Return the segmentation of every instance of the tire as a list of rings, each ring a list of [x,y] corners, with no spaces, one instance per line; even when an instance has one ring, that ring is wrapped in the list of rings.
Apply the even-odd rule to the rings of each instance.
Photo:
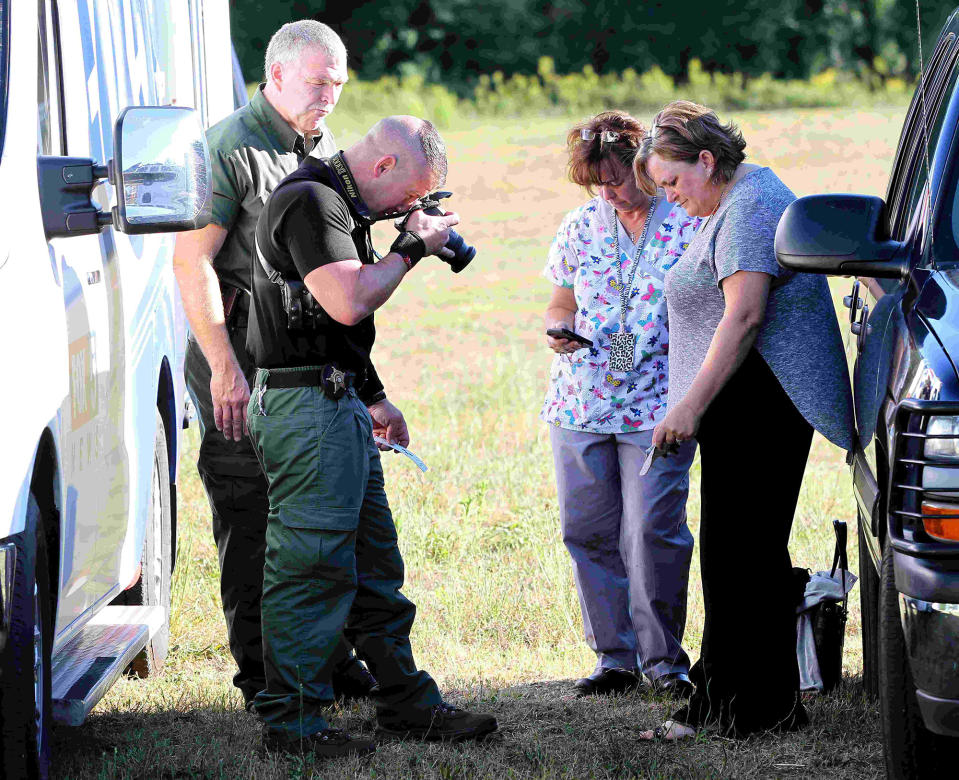
[[[866,539],[869,532],[868,520],[864,519],[860,511],[858,515],[858,548],[861,619],[861,626],[863,669],[863,688],[866,695],[873,700],[879,696],[879,573],[874,566],[866,544]]]
[[[165,428],[161,415],[157,411],[153,464],[151,499],[141,561],[141,574],[136,583],[115,602],[136,606],[164,606],[165,618],[162,626],[130,665],[127,671],[141,678],[149,677],[160,672],[168,652],[172,569],[172,527],[169,461]]]
[[[44,779],[48,776],[51,752],[51,662],[53,631],[53,606],[51,601],[48,562],[41,513],[32,493],[29,497],[27,519],[22,545],[17,544],[14,593],[11,607],[10,628],[3,654],[0,690],[0,731],[2,735],[0,761],[3,777]]]
[[[886,544],[883,555],[879,586],[879,637],[880,641],[879,664],[880,712],[883,731],[885,764],[889,780],[936,780],[955,775],[955,758],[959,753],[959,739],[935,734],[926,728],[920,715],[915,686],[907,657],[899,607],[899,595],[895,585],[895,576],[891,545]]]

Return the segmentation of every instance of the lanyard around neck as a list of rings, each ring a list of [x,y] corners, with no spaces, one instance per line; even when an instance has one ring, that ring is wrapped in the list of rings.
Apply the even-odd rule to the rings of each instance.
[[[627,309],[641,255],[646,243],[648,232],[657,204],[658,196],[653,196],[650,202],[640,239],[635,248],[628,284],[624,284],[622,272],[622,260],[618,236],[619,228],[615,209],[610,207],[612,214],[611,223],[611,230],[617,274],[617,280],[619,287],[621,313],[624,331],[626,326]]]

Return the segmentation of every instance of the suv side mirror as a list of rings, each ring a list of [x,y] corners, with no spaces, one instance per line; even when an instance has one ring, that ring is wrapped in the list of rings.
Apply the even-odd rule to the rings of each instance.
[[[117,191],[117,205],[114,210],[114,222],[117,228],[128,234],[192,230],[204,227],[210,222],[212,211],[212,185],[209,152],[194,111],[188,108],[167,106],[163,107],[129,107],[121,113],[116,123],[114,135],[115,160],[113,166]]]
[[[837,275],[852,275],[877,278],[904,278],[908,272],[907,262],[895,259],[904,245],[883,236],[884,201],[880,197],[857,195],[834,194],[802,197],[789,205],[779,221],[775,239],[775,251],[779,263],[786,268],[801,272]]]

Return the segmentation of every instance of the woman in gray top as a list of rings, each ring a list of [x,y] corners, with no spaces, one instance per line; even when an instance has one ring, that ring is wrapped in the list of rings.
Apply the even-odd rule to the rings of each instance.
[[[633,169],[647,193],[659,186],[691,215],[705,217],[702,227],[666,278],[670,341],[668,414],[655,430],[653,442],[664,449],[694,438],[699,442],[702,462],[700,552],[706,618],[700,658],[689,674],[698,688],[688,704],[645,738],[677,739],[692,735],[697,727],[717,722],[722,732],[737,737],[764,730],[800,728],[808,719],[799,697],[795,637],[795,593],[788,550],[789,535],[814,428],[844,450],[852,447],[852,411],[848,377],[836,318],[824,277],[793,273],[777,265],[773,247],[778,219],[795,196],[770,169],[744,163],[746,142],[734,124],[721,124],[715,112],[686,100],[668,104],[656,117],[641,146]]]

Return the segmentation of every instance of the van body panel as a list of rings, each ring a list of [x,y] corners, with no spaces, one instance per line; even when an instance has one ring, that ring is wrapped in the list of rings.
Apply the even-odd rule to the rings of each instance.
[[[45,237],[37,156],[84,158],[104,167],[113,159],[116,120],[127,106],[171,105],[195,107],[203,128],[232,111],[232,57],[227,0],[0,0],[10,22],[5,42],[9,57],[5,127],[0,158],[0,207],[8,222],[0,237],[0,325],[7,334],[0,353],[9,372],[0,389],[0,407],[6,411],[4,468],[0,473],[0,541],[24,531],[29,494],[38,475],[37,454],[41,441],[51,441],[56,468],[42,476],[58,505],[52,519],[60,540],[53,655],[68,651],[69,641],[137,577],[151,508],[157,409],[167,418],[172,501],[175,496],[179,445],[186,395],[182,369],[186,344],[186,321],[171,268],[175,233],[128,235],[110,225],[92,235]],[[117,200],[114,184],[104,179],[91,190],[91,199],[107,216]]]

